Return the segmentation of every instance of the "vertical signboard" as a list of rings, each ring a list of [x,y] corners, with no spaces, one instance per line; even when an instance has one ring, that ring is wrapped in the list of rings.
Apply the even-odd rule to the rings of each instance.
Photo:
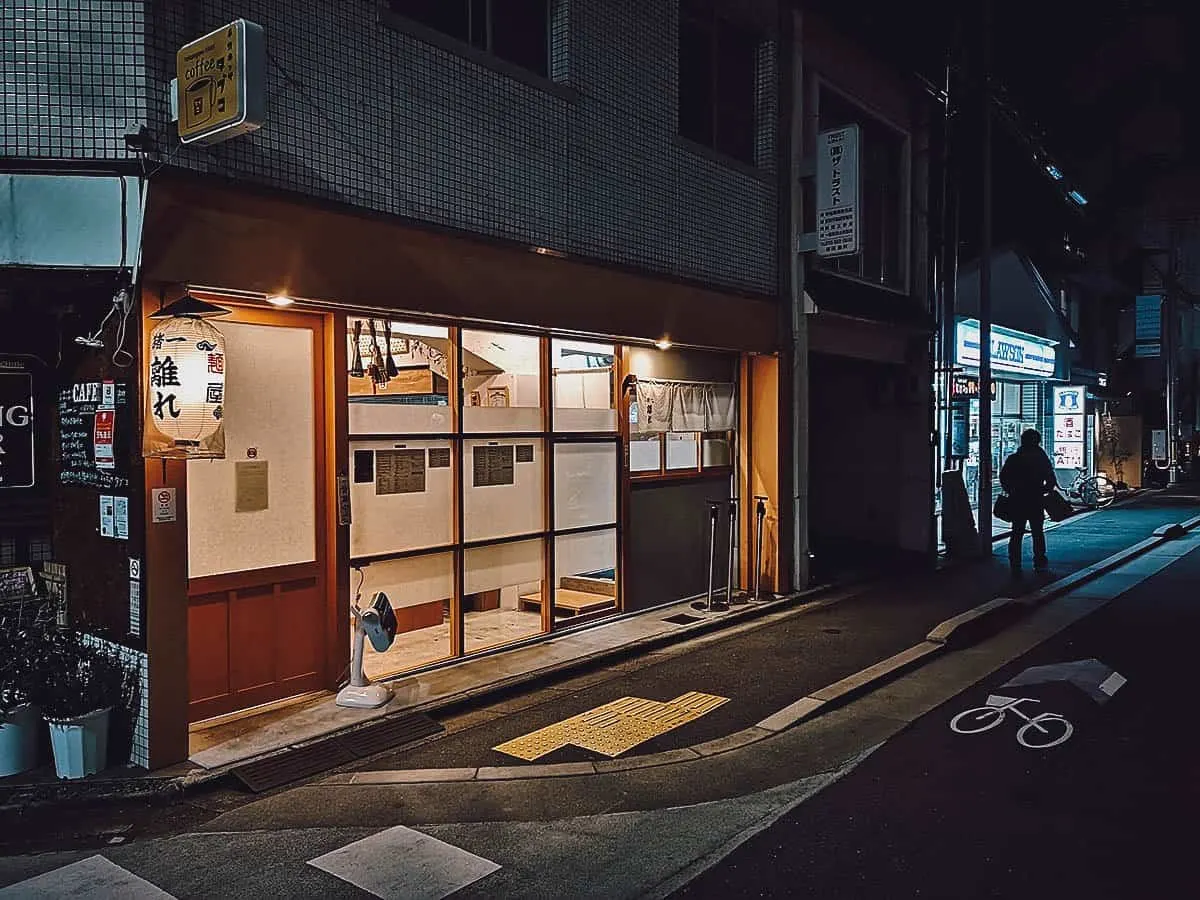
[[[860,248],[859,171],[859,129],[856,124],[819,133],[818,137],[817,182],[817,251],[819,256],[828,258],[857,254]]]
[[[31,374],[19,368],[0,368],[0,489],[33,487],[35,480],[34,425],[33,420],[33,383]]]
[[[1135,303],[1135,357],[1156,357],[1161,355],[1161,325],[1162,299],[1161,295],[1137,295]]]
[[[1053,438],[1051,447],[1055,469],[1085,469],[1085,388],[1081,386],[1062,386],[1053,388],[1052,396],[1053,410]]]

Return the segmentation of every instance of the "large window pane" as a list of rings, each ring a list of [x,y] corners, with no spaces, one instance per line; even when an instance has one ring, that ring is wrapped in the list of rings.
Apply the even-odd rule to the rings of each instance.
[[[545,528],[544,513],[543,441],[539,439],[508,439],[504,440],[465,440],[463,469],[464,538],[469,541],[515,536],[540,531]]]
[[[553,426],[555,431],[615,431],[617,424],[613,379],[614,345],[554,339],[552,343],[554,406]]]
[[[449,616],[454,578],[454,553],[446,552],[373,563],[361,569],[361,588],[359,571],[349,571],[351,595],[359,590],[361,607],[370,604],[377,591],[385,592],[397,618],[397,637],[391,648],[383,653],[374,652],[368,641],[364,654],[364,668],[369,677],[376,678],[432,663],[450,656],[450,629]]]
[[[556,586],[555,621],[566,620],[578,615],[616,609],[616,573],[617,557],[616,530],[606,530],[557,536],[555,540],[555,580]]]
[[[699,465],[699,449],[700,445],[695,432],[671,432],[666,434],[666,469],[671,470],[697,469]]]
[[[543,427],[540,390],[540,338],[530,336],[466,330],[462,334],[462,361],[464,404],[464,431],[475,432],[541,431]]]
[[[630,438],[630,471],[634,473],[643,472],[659,472],[662,468],[662,436],[657,434],[647,437],[638,437],[634,436]]]
[[[490,5],[491,19],[491,52],[497,56],[542,76],[546,76],[548,72],[549,42],[548,36],[549,16],[547,0],[494,0]]]
[[[618,445],[614,442],[588,442],[582,443],[556,444],[554,448],[554,483],[555,529],[562,530],[616,522],[617,463]]]
[[[421,433],[449,433],[452,429],[448,365],[448,330],[443,327],[355,317],[348,320],[349,402],[349,432],[353,435],[395,435]]]
[[[471,548],[466,551],[463,606],[464,614],[464,640],[466,652],[471,652],[539,634],[542,630],[540,606],[544,567],[544,542],[538,539]]]
[[[451,443],[445,440],[423,441],[374,441],[350,440],[350,451],[352,523],[350,527],[350,556],[355,557],[400,552],[446,545],[453,541],[453,477]]]

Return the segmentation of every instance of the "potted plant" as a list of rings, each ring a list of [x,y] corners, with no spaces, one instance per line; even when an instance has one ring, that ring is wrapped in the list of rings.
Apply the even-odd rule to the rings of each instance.
[[[17,774],[35,768],[37,764],[40,717],[32,699],[35,672],[37,667],[36,656],[40,636],[33,629],[13,624],[0,627],[0,777]]]
[[[35,697],[49,726],[56,771],[59,778],[75,779],[98,772],[106,767],[110,716],[114,707],[125,705],[136,682],[135,674],[124,666],[116,652],[85,643],[79,633],[67,628],[48,633]]]

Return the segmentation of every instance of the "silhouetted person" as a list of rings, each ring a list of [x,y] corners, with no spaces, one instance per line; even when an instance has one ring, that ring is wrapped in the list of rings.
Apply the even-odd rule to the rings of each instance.
[[[1011,499],[1013,513],[1012,530],[1009,542],[1009,562],[1014,573],[1020,572],[1022,560],[1022,543],[1027,522],[1032,537],[1035,571],[1046,571],[1048,564],[1043,524],[1045,511],[1044,498],[1047,491],[1057,488],[1057,481],[1051,461],[1041,447],[1041,436],[1037,430],[1029,429],[1022,433],[1020,450],[1008,457],[1000,471],[1000,483]]]

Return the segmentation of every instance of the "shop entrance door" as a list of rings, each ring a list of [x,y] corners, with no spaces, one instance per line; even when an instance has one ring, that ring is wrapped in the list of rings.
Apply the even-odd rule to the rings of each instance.
[[[196,721],[325,687],[329,583],[323,539],[326,476],[323,337],[321,316],[243,311],[215,323],[226,339],[225,460],[190,460],[187,475],[189,586],[188,591],[189,721]]]

